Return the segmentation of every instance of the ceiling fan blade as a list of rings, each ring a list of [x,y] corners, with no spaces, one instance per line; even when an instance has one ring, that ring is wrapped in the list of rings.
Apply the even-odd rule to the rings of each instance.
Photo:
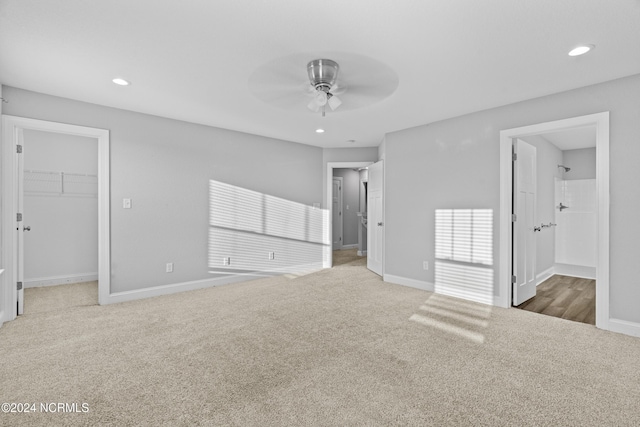
[[[305,83],[303,87],[304,87],[303,91],[308,95],[315,95],[316,91],[315,87],[309,83]]]
[[[346,84],[342,83],[337,83],[333,85],[330,90],[330,93],[334,95],[338,95],[342,94],[346,91],[347,87]]]
[[[342,101],[336,96],[334,95],[329,98],[328,103],[332,111],[337,109],[342,103]]]
[[[311,100],[307,106],[308,109],[314,112],[318,112],[320,108],[320,107],[317,103],[315,98]]]

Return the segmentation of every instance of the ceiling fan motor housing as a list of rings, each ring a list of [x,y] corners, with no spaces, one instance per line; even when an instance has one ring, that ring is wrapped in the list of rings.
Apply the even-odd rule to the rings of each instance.
[[[339,68],[338,64],[334,61],[327,59],[316,59],[308,63],[307,68],[310,84],[317,90],[323,91],[328,94],[330,90],[334,85],[336,81]]]

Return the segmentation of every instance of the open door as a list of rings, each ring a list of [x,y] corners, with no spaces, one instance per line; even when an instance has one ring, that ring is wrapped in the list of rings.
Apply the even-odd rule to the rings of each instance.
[[[17,314],[21,315],[24,311],[24,232],[30,229],[23,224],[25,224],[23,215],[24,209],[24,157],[23,153],[24,147],[24,138],[22,129],[18,129],[18,142],[16,148],[16,179],[17,185],[16,204],[17,208],[16,223],[17,242],[16,265],[17,289]]]
[[[379,275],[383,275],[384,232],[383,187],[383,162],[380,161],[368,167],[368,182],[367,221],[368,225],[367,230],[367,268]]]
[[[536,230],[535,226],[536,206],[536,148],[517,138],[514,145],[513,213],[516,215],[513,224],[513,265],[512,272],[513,294],[513,305],[518,306],[536,295],[536,276],[535,272],[536,256]]]
[[[332,250],[337,250],[342,249],[343,241],[343,216],[342,212],[343,208],[343,177],[333,177],[332,184],[332,221],[333,225],[332,230],[333,235],[332,238]]]

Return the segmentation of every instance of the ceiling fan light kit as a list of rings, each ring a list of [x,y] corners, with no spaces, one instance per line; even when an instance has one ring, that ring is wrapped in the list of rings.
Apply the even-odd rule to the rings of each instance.
[[[307,68],[310,84],[315,90],[314,99],[308,105],[309,110],[316,112],[322,109],[322,116],[325,117],[325,106],[328,104],[332,111],[338,108],[343,102],[330,91],[335,88],[339,69],[339,65],[335,61],[327,59],[317,59],[311,61],[307,64]]]

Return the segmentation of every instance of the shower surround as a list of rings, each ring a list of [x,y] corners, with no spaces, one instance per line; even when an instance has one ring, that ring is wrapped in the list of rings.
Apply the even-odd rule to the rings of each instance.
[[[555,204],[556,208],[555,219],[557,226],[555,232],[555,273],[565,275],[595,279],[596,275],[597,249],[597,222],[596,179],[565,180],[555,179]],[[567,208],[560,209],[561,204]]]

